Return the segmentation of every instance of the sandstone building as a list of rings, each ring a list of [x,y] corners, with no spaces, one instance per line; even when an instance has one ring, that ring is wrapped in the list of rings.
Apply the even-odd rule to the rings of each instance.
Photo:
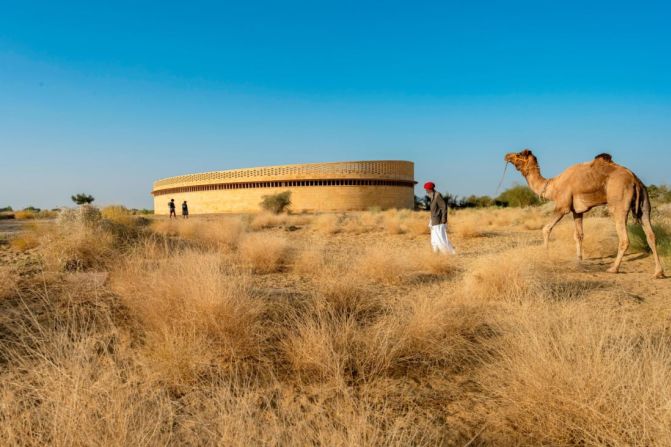
[[[258,211],[263,196],[291,190],[291,211],[335,211],[364,210],[372,207],[387,208],[412,208],[414,204],[414,164],[409,161],[351,161],[349,162],[317,163],[251,168],[183,175],[159,180],[153,184],[154,208],[156,215],[168,214],[168,202],[174,198],[179,214],[180,204],[186,199],[191,214],[251,212]]]

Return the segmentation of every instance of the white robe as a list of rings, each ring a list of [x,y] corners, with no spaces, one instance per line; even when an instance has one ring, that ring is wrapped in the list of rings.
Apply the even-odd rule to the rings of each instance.
[[[456,254],[456,250],[450,242],[447,236],[445,224],[440,224],[438,225],[429,225],[431,230],[431,242],[432,248],[434,252],[448,253],[453,255]]]

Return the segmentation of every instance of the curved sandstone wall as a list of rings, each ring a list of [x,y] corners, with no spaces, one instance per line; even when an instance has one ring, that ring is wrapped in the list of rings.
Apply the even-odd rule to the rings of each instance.
[[[179,215],[181,202],[186,200],[191,214],[250,212],[258,211],[263,196],[291,190],[292,211],[336,211],[363,210],[371,207],[390,208],[412,208],[414,204],[414,163],[407,161],[357,161],[351,162],[321,163],[264,167],[191,174],[167,178],[156,181],[153,186],[154,208],[156,214],[168,214],[168,201],[175,198]]]

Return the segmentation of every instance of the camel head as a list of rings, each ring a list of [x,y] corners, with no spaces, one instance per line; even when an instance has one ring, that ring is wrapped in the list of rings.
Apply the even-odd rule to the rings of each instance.
[[[538,167],[537,159],[529,149],[525,149],[518,153],[509,153],[505,155],[504,160],[513,164],[518,171],[522,173],[522,175],[526,176],[532,167]]]

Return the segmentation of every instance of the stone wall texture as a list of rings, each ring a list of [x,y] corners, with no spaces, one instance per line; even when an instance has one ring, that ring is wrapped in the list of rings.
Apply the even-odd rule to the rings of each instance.
[[[174,198],[179,215],[181,203],[186,199],[191,214],[259,212],[263,196],[291,190],[291,211],[337,211],[364,210],[372,207],[387,208],[412,208],[414,204],[414,163],[407,161],[354,161],[349,162],[321,163],[264,167],[191,174],[167,178],[156,181],[153,186],[154,208],[156,215],[168,214],[168,202]]]

